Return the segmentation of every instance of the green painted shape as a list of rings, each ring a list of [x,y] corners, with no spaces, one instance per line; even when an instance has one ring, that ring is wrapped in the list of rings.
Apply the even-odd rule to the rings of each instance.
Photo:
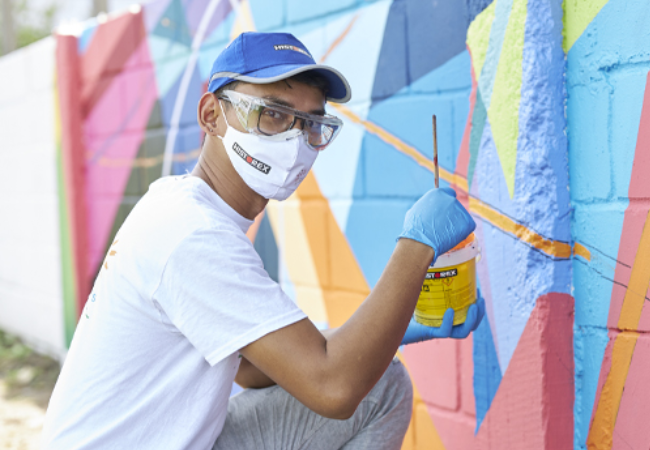
[[[475,76],[477,80],[479,79],[485,60],[490,40],[490,32],[495,15],[496,1],[495,1],[474,18],[468,29],[466,41],[470,51]]]
[[[470,158],[468,165],[468,171],[467,175],[468,185],[471,188],[473,178],[473,174],[478,157],[480,145],[487,117],[487,113],[480,91],[477,91],[477,95],[474,109],[472,115],[472,126],[470,134],[469,149]]]
[[[564,0],[563,5],[564,14],[563,45],[565,53],[567,53],[600,11],[608,2],[608,0]]]
[[[497,151],[510,197],[514,196],[514,189],[517,148],[517,141],[519,130],[519,108],[521,97],[523,53],[526,17],[527,13],[527,0],[514,0],[512,7],[501,52],[490,103],[488,110],[488,115]]]
[[[77,304],[76,300],[77,296],[76,279],[74,255],[72,248],[72,240],[70,228],[69,211],[65,189],[65,182],[63,166],[63,158],[61,146],[57,145],[57,191],[59,202],[59,231],[60,237],[61,259],[62,290],[63,302],[64,335],[66,347],[70,346],[76,327],[78,315]]]

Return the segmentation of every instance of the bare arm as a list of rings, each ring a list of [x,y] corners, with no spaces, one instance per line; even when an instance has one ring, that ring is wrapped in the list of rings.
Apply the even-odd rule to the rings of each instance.
[[[427,268],[434,255],[431,247],[409,239],[401,239],[375,288],[359,308],[345,324],[326,337],[318,331],[310,321],[305,319],[269,334],[250,344],[241,350],[242,355],[252,364],[308,407],[323,416],[342,419],[350,416],[361,401],[383,374],[396,352],[414,309]]]
[[[275,382],[250,362],[245,357],[241,356],[240,366],[234,381],[243,388],[248,388],[259,389],[272,386],[276,384]],[[323,330],[321,332],[326,338],[338,329],[334,328],[333,329]]]

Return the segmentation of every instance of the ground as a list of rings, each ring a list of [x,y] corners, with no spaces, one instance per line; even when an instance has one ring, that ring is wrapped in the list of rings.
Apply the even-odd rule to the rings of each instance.
[[[19,339],[0,331],[0,450],[30,450],[39,448],[40,436],[46,408],[55,382],[59,372],[59,364],[50,358],[37,354],[22,343]]]

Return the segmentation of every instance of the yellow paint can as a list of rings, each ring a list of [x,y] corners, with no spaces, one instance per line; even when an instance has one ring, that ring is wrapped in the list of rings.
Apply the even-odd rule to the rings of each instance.
[[[481,252],[473,232],[468,238],[448,252],[438,257],[433,265],[428,269],[415,310],[415,320],[419,323],[430,326],[439,327],[442,323],[443,315],[448,308],[453,308],[455,312],[453,326],[464,323],[470,305],[475,303],[477,298],[476,281],[476,261]]]

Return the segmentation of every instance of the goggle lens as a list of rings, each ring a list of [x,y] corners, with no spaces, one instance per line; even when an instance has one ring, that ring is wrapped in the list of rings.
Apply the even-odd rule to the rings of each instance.
[[[342,123],[339,119],[333,116],[317,116],[293,110],[284,106],[272,105],[263,99],[257,98],[233,91],[224,91],[224,99],[229,101],[235,108],[242,125],[251,133],[272,136],[285,132],[295,127],[298,121],[297,127],[303,130],[308,143],[314,150],[322,150],[333,141],[341,127]]]

